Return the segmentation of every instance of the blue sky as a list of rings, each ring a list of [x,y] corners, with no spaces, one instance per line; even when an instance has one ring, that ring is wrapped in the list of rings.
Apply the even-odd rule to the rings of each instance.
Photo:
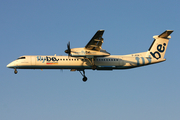
[[[176,0],[155,0],[147,1],[139,0],[135,1],[131,0],[122,1],[112,0],[90,0],[92,1],[76,0],[47,1],[41,0],[35,1],[20,0],[16,1],[10,0],[0,0],[0,52],[1,58],[0,71],[0,120],[47,120],[51,119],[56,120],[90,120],[94,119],[105,120],[117,120],[121,119],[126,120],[138,120],[143,119],[150,120],[154,119],[163,120],[180,120],[180,99],[179,90],[180,92],[179,61],[180,57],[178,53],[180,52],[179,46],[180,18],[179,14],[180,10],[179,6],[180,2]],[[165,57],[167,61],[158,64],[127,70],[103,71],[97,71],[87,70],[86,73],[88,80],[86,83],[82,82],[82,76],[77,72],[71,72],[68,70],[19,70],[17,75],[13,74],[13,69],[6,68],[6,65],[20,56],[25,55],[66,55],[64,51],[69,40],[71,43],[71,47],[84,47],[99,28],[106,30],[103,36],[104,40],[103,49],[105,49],[113,55],[121,55],[147,51],[153,41],[153,36],[158,35],[168,29],[173,30],[172,37],[169,42]]]

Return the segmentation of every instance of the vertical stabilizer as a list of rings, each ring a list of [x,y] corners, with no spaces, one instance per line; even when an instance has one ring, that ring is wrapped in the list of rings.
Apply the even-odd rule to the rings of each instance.
[[[151,58],[154,58],[158,60],[160,59],[164,59],[164,57],[168,44],[169,40],[171,37],[172,36],[168,36],[174,31],[172,30],[166,30],[166,31],[159,35],[155,36],[153,36],[154,40],[147,53],[146,56],[147,57],[151,56]]]

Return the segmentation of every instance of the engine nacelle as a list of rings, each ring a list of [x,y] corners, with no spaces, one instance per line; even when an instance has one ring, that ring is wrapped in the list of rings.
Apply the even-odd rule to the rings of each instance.
[[[94,50],[89,50],[85,48],[72,48],[71,51],[71,56],[74,57],[81,57],[92,58],[97,57],[108,56],[111,54],[109,53],[105,50],[101,49],[100,51]]]

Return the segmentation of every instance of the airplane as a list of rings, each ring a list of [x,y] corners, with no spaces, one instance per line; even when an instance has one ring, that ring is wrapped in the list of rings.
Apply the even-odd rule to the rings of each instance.
[[[64,51],[69,55],[67,56],[56,56],[56,53],[54,56],[44,55],[25,55],[20,57],[7,65],[8,68],[12,68],[14,69],[14,73],[17,74],[17,69],[66,69],[70,69],[70,71],[79,71],[83,78],[82,80],[85,82],[87,81],[87,76],[86,78],[85,71],[86,69],[99,70],[109,70],[124,69],[128,69],[148,65],[165,61],[166,59],[164,58],[167,47],[170,38],[171,38],[170,34],[174,31],[172,30],[167,30],[161,34],[153,36],[154,40],[147,52],[143,52],[125,55],[112,55],[101,47],[104,41],[102,37],[104,32],[104,30],[98,30],[92,38],[87,44],[85,47],[81,48],[70,48],[70,42],[68,42],[67,46],[67,50]]]

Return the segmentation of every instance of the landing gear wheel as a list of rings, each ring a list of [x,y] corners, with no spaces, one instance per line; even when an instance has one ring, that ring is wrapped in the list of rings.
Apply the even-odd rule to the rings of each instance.
[[[19,72],[15,69],[14,72],[16,74]]]
[[[96,65],[93,65],[92,68],[94,71],[96,69]]]
[[[84,69],[79,71],[81,75],[83,76],[83,79],[82,79],[85,82],[87,81],[87,77],[85,76],[85,72]],[[83,71],[81,72],[81,71]],[[82,72],[84,72],[82,73]]]
[[[87,77],[84,76],[83,79],[84,83],[85,82],[87,81]]]

